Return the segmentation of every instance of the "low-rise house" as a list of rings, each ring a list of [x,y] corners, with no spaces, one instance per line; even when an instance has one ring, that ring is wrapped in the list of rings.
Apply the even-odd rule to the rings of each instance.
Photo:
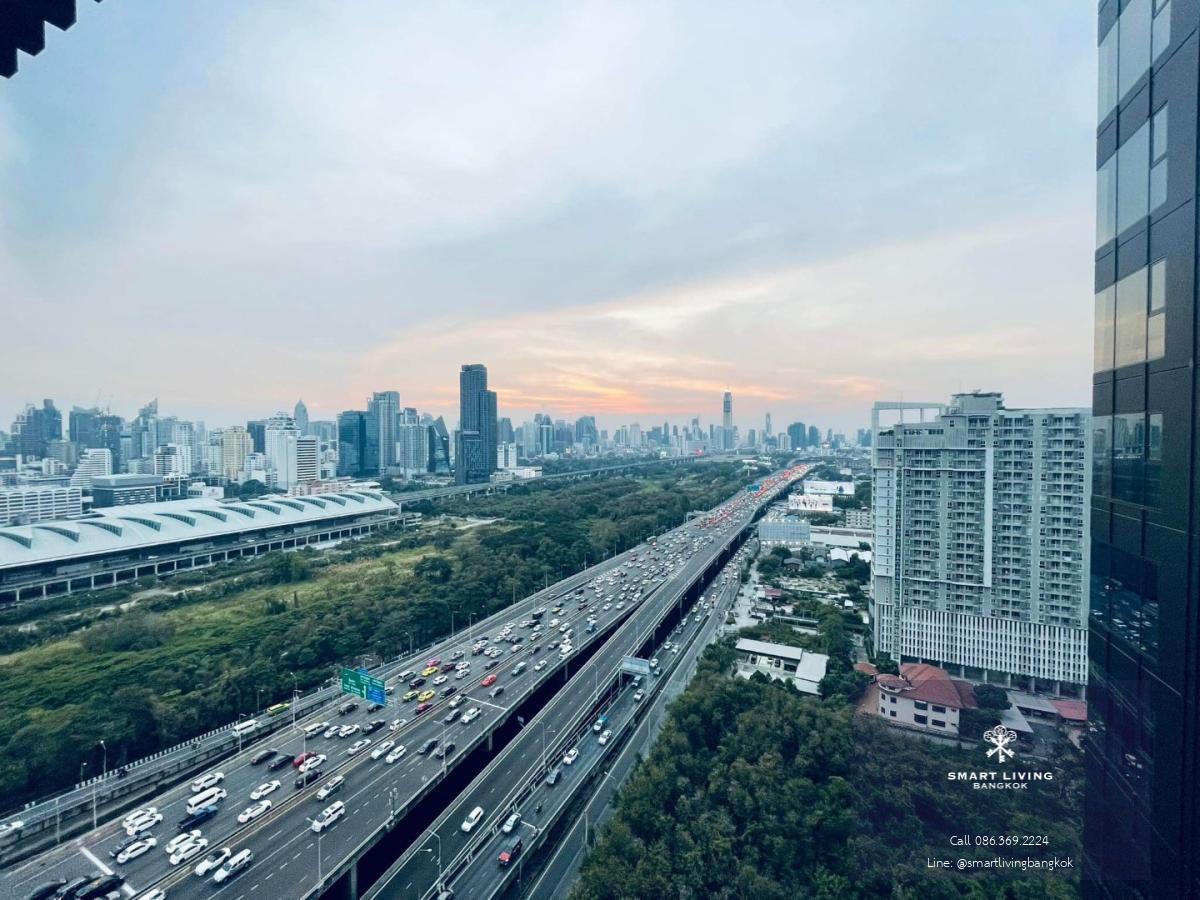
[[[815,695],[819,693],[818,688],[819,682],[825,677],[829,656],[795,647],[743,638],[738,640],[736,647],[738,653],[737,674],[747,679],[757,672],[776,680],[790,681],[800,691]]]
[[[956,736],[958,732],[961,710],[977,707],[972,686],[968,682],[950,677],[948,673],[933,665],[907,663],[900,665],[900,675],[880,674],[875,676],[874,692],[877,702],[870,709],[891,724]]]

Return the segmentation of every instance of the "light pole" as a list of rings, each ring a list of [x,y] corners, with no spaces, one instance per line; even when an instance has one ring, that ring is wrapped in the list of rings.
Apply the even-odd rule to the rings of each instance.
[[[256,705],[256,710],[261,710],[261,694],[263,690],[262,686],[257,688]]]
[[[289,674],[292,678],[294,683],[292,705],[292,727],[295,728],[296,722],[296,709],[298,702],[298,679],[294,672],[289,672]]]
[[[440,889],[442,886],[442,849],[440,835],[435,830],[429,833],[438,840],[438,877],[436,887]],[[423,848],[423,851],[432,853],[431,848]]]
[[[106,779],[107,767],[107,750],[105,740],[100,740],[99,744],[102,748],[103,753],[102,774],[101,780]],[[93,783],[93,829],[97,828],[97,784]]]
[[[322,866],[321,841],[323,829],[318,828],[316,832],[317,836],[317,862],[318,890],[323,883]],[[312,824],[316,824],[315,819],[306,819]]]

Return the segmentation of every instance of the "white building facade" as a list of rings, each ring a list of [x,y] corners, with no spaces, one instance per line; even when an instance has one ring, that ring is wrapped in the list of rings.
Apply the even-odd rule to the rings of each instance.
[[[950,404],[876,403],[873,414],[874,534],[873,587],[870,614],[874,647],[900,661],[933,662],[970,679],[1023,683],[1041,690],[1077,689],[1086,683],[1089,549],[1088,478],[1090,459],[1090,411],[1081,408],[1005,409],[998,393],[955,394]]]

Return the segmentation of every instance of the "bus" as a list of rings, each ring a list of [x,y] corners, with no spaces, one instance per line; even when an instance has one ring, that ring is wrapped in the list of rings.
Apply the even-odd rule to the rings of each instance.
[[[266,713],[268,716],[273,717],[284,713],[290,709],[290,703],[282,702],[273,705],[267,708]]]

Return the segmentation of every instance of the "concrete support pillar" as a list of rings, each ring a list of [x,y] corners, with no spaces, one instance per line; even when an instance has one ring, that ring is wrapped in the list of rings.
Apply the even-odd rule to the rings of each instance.
[[[489,731],[487,741],[487,751],[490,752],[493,750],[493,742],[494,732]]]
[[[347,894],[348,900],[358,900],[358,880],[357,876],[358,870],[358,864],[356,861],[350,868],[347,877]]]

